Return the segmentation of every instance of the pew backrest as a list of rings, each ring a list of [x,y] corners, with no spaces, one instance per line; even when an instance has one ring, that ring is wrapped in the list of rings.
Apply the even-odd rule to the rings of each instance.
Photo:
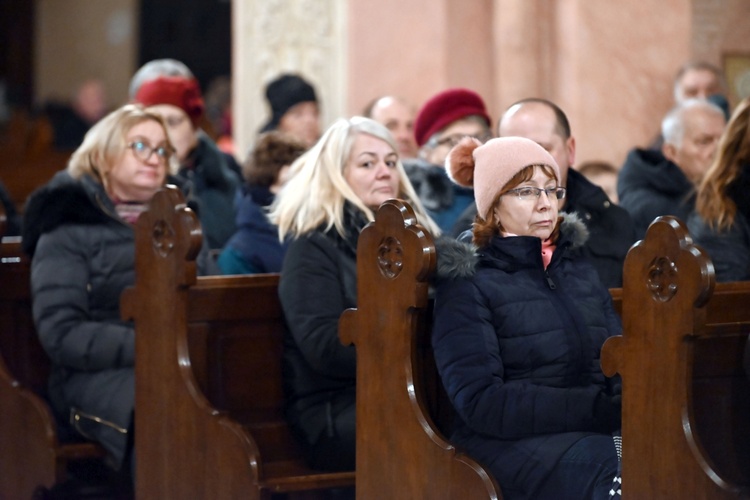
[[[715,284],[712,264],[707,255],[693,244],[683,224],[674,217],[660,217],[650,227],[644,239],[633,246],[625,261],[622,295],[623,336],[609,339],[602,350],[602,366],[606,375],[621,374],[623,381],[623,460],[622,464],[623,498],[735,498],[750,493],[750,386],[742,370],[742,355],[750,327],[750,283]]]
[[[30,260],[22,251],[20,237],[5,237],[0,245],[0,403],[0,498],[31,498],[34,493],[53,486],[66,478],[67,461],[83,458],[102,458],[105,451],[97,444],[82,441],[72,442],[66,434],[71,430],[60,427],[46,399],[48,378],[52,364],[38,339],[32,316],[32,302],[30,286]]]
[[[308,468],[284,418],[281,355],[283,347],[283,322],[277,290],[279,275],[196,277],[196,257],[201,247],[201,230],[197,217],[186,205],[178,189],[169,186],[155,195],[147,212],[140,216],[136,228],[136,284],[124,292],[121,302],[122,318],[134,320],[136,335],[136,381],[135,448],[138,454],[136,496],[141,498],[269,498],[270,493],[335,487],[354,484],[354,473],[319,473]]]
[[[476,461],[455,449],[441,433],[442,410],[450,407],[436,371],[429,340],[431,320],[428,296],[428,281],[435,270],[436,256],[432,237],[417,221],[412,208],[401,200],[390,200],[380,207],[373,222],[360,233],[357,260],[358,289],[357,308],[346,311],[340,319],[340,339],[345,344],[353,343],[357,349],[356,496],[361,499],[384,498],[501,498],[500,490],[494,479]]]

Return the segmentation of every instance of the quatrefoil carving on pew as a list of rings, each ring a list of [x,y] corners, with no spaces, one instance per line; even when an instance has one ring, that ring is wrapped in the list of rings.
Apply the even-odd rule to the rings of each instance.
[[[403,268],[403,247],[398,239],[391,237],[386,237],[381,242],[378,249],[378,266],[383,276],[392,279],[399,275]]]
[[[176,235],[172,226],[163,220],[159,220],[154,225],[152,233],[152,243],[154,248],[159,255],[164,258],[168,256],[173,250],[175,245]]]
[[[648,272],[647,286],[655,300],[666,302],[672,299],[677,291],[677,276],[678,270],[674,262],[666,257],[658,257],[652,263]]]

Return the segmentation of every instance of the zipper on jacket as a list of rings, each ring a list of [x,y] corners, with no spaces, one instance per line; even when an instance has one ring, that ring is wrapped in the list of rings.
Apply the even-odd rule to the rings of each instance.
[[[556,286],[548,271],[545,268],[544,275],[545,273],[545,278],[549,287],[551,290],[555,290]]]

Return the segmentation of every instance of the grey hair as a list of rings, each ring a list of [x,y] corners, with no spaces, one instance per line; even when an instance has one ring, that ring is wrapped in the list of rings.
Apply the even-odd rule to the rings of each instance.
[[[194,75],[186,65],[180,61],[173,59],[166,58],[164,59],[157,59],[150,61],[142,66],[134,75],[131,79],[129,86],[129,99],[132,101],[142,85],[147,82],[160,77],[169,76],[179,76],[193,79]]]
[[[688,99],[670,110],[665,116],[662,121],[661,128],[663,138],[665,143],[680,147],[684,138],[686,117],[687,113],[692,109],[701,108],[710,112],[714,112],[718,115],[725,119],[724,111],[717,105],[709,101],[702,99]]]

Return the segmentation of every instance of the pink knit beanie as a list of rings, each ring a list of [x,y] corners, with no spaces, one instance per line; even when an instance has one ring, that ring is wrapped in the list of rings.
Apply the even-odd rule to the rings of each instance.
[[[473,187],[478,213],[481,217],[486,219],[495,196],[514,176],[524,168],[531,165],[549,165],[553,170],[559,184],[560,180],[560,170],[554,159],[547,151],[532,140],[520,137],[505,137],[492,139],[484,144],[472,137],[465,137],[450,152],[446,160],[445,167],[452,181],[463,187]]]

